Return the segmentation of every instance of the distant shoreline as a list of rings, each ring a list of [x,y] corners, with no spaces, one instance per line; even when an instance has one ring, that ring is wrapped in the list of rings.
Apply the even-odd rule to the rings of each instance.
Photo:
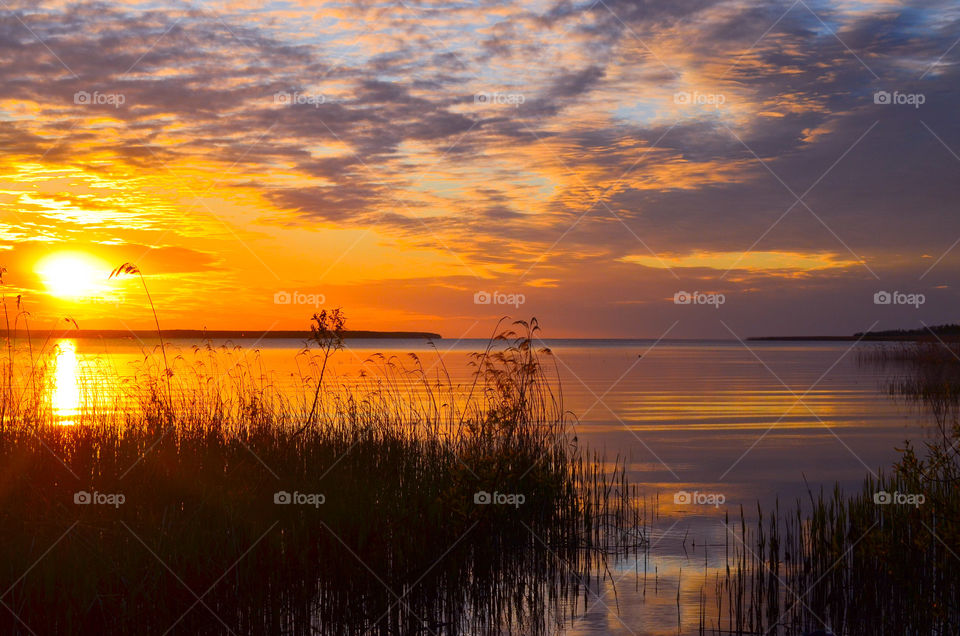
[[[310,331],[290,330],[265,331],[261,330],[208,330],[186,329],[167,329],[160,332],[165,339],[267,339],[265,338],[309,340],[313,337]],[[157,330],[80,330],[69,328],[61,330],[33,330],[30,335],[33,339],[50,337],[61,338],[94,339],[157,339]],[[420,339],[441,340],[442,336],[436,333],[412,331],[345,330],[341,333],[344,339]],[[26,337],[26,332],[18,329],[16,337]]]
[[[751,337],[746,339],[752,341],[869,341],[874,342],[878,341],[893,342],[897,341],[908,342],[940,340],[954,342],[960,340],[960,325],[954,324],[946,324],[928,327],[921,329],[905,329],[863,332],[859,332],[849,336],[783,336]]]
[[[873,342],[880,341],[915,341],[925,339],[917,336],[885,336],[881,337],[868,335],[863,337],[855,336],[781,336],[749,337],[745,339],[748,341],[781,341],[785,342],[796,341],[816,341],[839,342],[869,341]],[[927,338],[932,339],[928,334]]]
[[[946,342],[960,342],[960,330],[956,325],[933,327],[932,332],[927,330],[906,330],[884,331],[846,335],[818,335],[752,336],[744,339],[753,342],[909,342],[942,340]],[[277,339],[312,341],[312,332],[301,330],[214,330],[192,329],[167,329],[161,331],[163,338],[171,340],[204,340],[211,339],[222,340],[241,339],[248,340]],[[157,340],[157,331],[148,329],[125,330],[121,329],[77,329],[70,327],[62,329],[48,329],[30,330],[32,340],[51,338]],[[344,339],[399,340],[403,339],[426,340],[443,340],[442,334],[430,332],[405,331],[345,330],[342,334]],[[653,338],[552,338],[544,341],[568,340],[573,341],[599,341],[650,342]],[[693,338],[666,340],[670,342],[712,342],[721,340]],[[27,338],[26,330],[19,329],[10,333],[15,338]]]

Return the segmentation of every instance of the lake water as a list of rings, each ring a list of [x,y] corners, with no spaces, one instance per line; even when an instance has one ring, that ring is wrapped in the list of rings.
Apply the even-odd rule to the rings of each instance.
[[[629,479],[660,504],[650,532],[651,550],[641,562],[632,559],[613,564],[612,578],[595,587],[567,634],[669,634],[697,632],[699,595],[719,566],[723,544],[729,539],[724,514],[738,519],[742,505],[748,519],[755,516],[758,501],[763,506],[791,504],[806,496],[807,488],[858,487],[866,475],[889,469],[903,440],[925,435],[918,415],[888,397],[885,378],[878,368],[857,363],[857,350],[874,345],[716,341],[640,341],[552,340],[541,343],[550,348],[563,388],[564,406],[579,418],[572,431],[580,442],[625,462]],[[78,340],[61,342],[57,357],[55,406],[66,419],[79,408],[79,387],[102,374],[105,367],[127,376],[144,356],[141,342]],[[435,349],[415,340],[349,340],[336,359],[335,374],[354,375],[374,352],[397,355],[415,351],[432,374],[443,366],[455,382],[468,382],[468,353],[484,350],[485,340],[438,341]],[[302,342],[270,339],[257,342],[237,340],[243,350],[230,353],[237,360],[259,349],[259,360],[278,385],[296,387],[303,372]],[[173,345],[189,360],[194,342],[173,341]]]

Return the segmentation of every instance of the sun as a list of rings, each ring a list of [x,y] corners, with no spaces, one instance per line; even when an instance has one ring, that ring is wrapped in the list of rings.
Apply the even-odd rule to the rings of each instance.
[[[93,296],[102,291],[110,269],[100,260],[90,255],[79,252],[62,252],[48,256],[38,263],[35,270],[40,276],[47,290],[51,295],[65,299],[78,299]]]

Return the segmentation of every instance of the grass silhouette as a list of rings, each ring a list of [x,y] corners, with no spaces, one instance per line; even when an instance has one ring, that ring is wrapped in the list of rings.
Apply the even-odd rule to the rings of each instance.
[[[626,483],[623,467],[574,445],[567,434],[570,421],[541,359],[550,352],[534,348],[537,322],[518,322],[476,357],[470,386],[455,385],[444,371],[428,372],[418,357],[371,356],[359,377],[331,375],[326,364],[337,349],[335,335],[342,322],[335,313],[318,322],[321,350],[303,353],[308,361],[297,390],[281,389],[263,369],[258,353],[203,344],[168,361],[147,353],[132,382],[112,377],[106,364],[84,377],[83,402],[72,426],[62,426],[52,412],[48,391],[27,391],[29,377],[48,388],[54,360],[49,354],[6,361],[14,371],[1,392],[7,424],[0,433],[0,553],[0,576],[12,584],[2,600],[11,609],[0,617],[4,633],[370,634],[549,633],[587,602],[586,591],[606,570],[606,559],[641,549],[643,516],[635,490]],[[523,496],[522,504],[484,503],[484,492],[491,497]]]
[[[778,503],[772,510],[758,510],[759,521],[748,529],[741,510],[740,524],[728,524],[726,577],[715,582],[716,612],[702,613],[704,625],[713,625],[716,632],[743,634],[800,634],[829,627],[837,634],[960,634],[960,571],[955,560],[960,549],[960,346],[941,342],[913,342],[880,347],[860,353],[860,364],[881,365],[890,372],[889,393],[917,407],[930,421],[932,432],[920,450],[907,440],[891,472],[866,479],[859,491],[809,492],[808,502],[797,502],[783,514]]]

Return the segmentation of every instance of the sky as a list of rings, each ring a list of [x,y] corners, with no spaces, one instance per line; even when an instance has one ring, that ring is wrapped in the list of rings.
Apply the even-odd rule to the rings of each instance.
[[[0,259],[6,298],[19,296],[33,328],[48,327],[69,316],[85,329],[150,328],[154,321],[141,283],[147,284],[163,328],[301,329],[317,309],[343,307],[351,329],[434,330],[446,338],[487,337],[500,317],[538,318],[547,337],[728,338],[784,334],[832,334],[957,322],[960,306],[960,5],[950,2],[632,0],[407,2],[5,2],[0,9]],[[134,262],[144,276],[107,277],[124,262]]]

